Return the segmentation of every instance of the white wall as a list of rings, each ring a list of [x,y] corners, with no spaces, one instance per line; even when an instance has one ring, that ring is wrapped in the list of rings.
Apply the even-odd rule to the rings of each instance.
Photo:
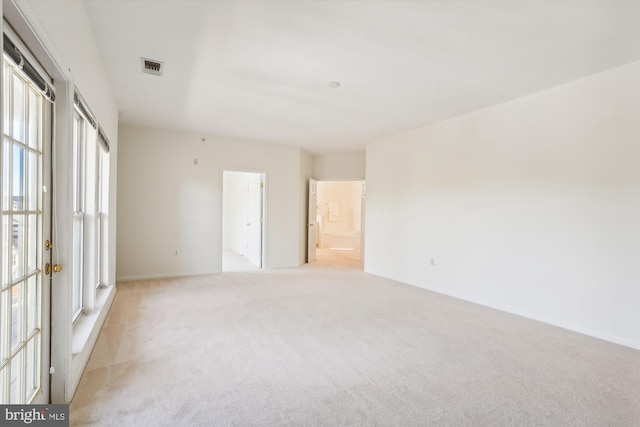
[[[26,0],[25,2],[42,25],[47,35],[55,44],[57,52],[63,58],[73,77],[73,81],[96,116],[111,141],[117,139],[118,122],[117,107],[100,53],[92,31],[89,19],[83,3],[76,0],[58,0],[54,1]]]
[[[561,326],[640,349],[640,61],[516,100],[378,141],[367,146],[366,271]]]
[[[120,129],[119,182],[119,205],[117,276],[122,279],[216,273],[221,271],[222,243],[222,170],[232,170],[265,173],[266,221],[266,268],[293,267],[299,265],[300,251],[300,203],[301,150],[295,147],[246,141],[190,133],[122,125]],[[198,165],[192,163],[197,157]]]
[[[355,152],[353,153],[343,153],[337,154],[317,155],[313,157],[313,178],[319,180],[363,180],[365,177],[365,152]]]

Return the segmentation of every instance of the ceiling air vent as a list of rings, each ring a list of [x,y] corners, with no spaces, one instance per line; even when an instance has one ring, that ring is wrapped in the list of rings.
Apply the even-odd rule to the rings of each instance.
[[[158,76],[162,76],[163,72],[163,62],[149,59],[145,58],[141,58],[142,67],[142,71],[145,73]]]

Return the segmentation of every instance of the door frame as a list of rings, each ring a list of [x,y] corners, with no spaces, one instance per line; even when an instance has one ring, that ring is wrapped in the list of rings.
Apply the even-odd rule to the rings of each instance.
[[[307,212],[307,255],[306,259],[307,263],[313,263],[316,259],[316,253],[318,240],[317,238],[318,234],[317,213],[317,187],[318,181],[310,177],[308,181]]]
[[[316,217],[317,211],[318,182],[357,182],[361,184],[360,201],[360,219],[361,223],[360,232],[360,266],[364,269],[365,233],[365,215],[366,193],[366,179],[317,179],[309,178],[308,182],[307,201],[307,256],[306,260],[308,264],[316,260],[316,248],[313,243],[317,244],[317,235],[319,228]],[[315,206],[313,206],[312,194],[315,194]]]

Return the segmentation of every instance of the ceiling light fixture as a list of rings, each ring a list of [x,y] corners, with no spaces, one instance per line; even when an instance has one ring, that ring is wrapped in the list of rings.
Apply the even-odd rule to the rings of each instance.
[[[334,81],[333,82],[329,82],[329,87],[333,88],[337,88],[341,86],[340,82]]]

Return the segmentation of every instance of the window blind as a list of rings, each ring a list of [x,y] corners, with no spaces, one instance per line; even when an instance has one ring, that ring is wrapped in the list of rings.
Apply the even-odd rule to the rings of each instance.
[[[76,89],[74,92],[74,104],[76,108],[85,118],[98,133],[98,141],[99,145],[105,152],[109,152],[109,141],[101,127],[99,125],[93,114],[82,97]]]
[[[6,34],[3,34],[3,48],[4,52],[31,81],[38,87],[45,97],[47,99],[52,102],[55,101],[55,94],[51,85],[40,74],[36,69],[15,44],[11,40]]]

